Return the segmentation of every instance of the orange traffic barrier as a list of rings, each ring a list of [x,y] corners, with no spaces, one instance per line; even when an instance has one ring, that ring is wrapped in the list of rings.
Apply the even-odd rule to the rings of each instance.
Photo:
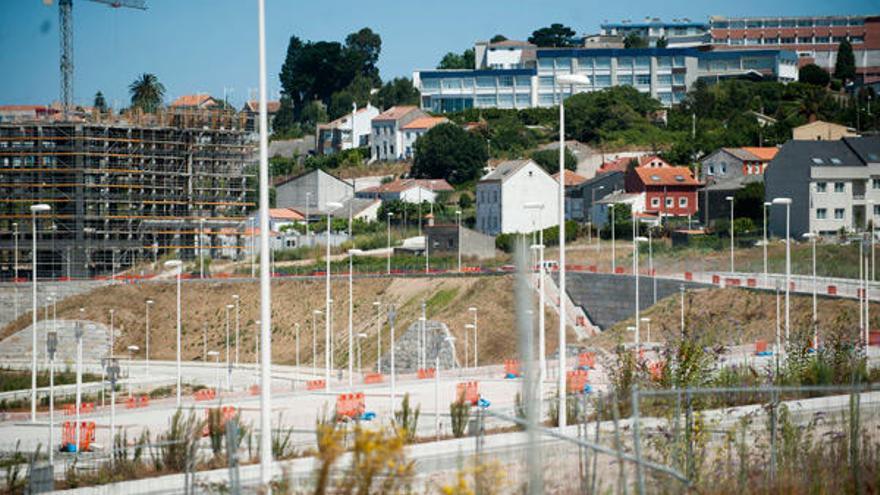
[[[716,285],[720,284],[721,278],[719,275],[713,275],[712,278],[712,284]]]
[[[617,274],[623,274],[624,272],[624,267],[623,267],[617,266],[619,267],[615,267],[614,273]]]
[[[508,359],[504,361],[504,373],[506,378],[512,378],[520,376],[519,367],[519,361],[514,359]]]
[[[665,361],[657,361],[649,363],[648,369],[649,367],[649,372],[651,376],[654,380],[660,380],[665,369],[666,364]]]
[[[566,372],[566,387],[569,393],[578,393],[582,392],[588,380],[588,370],[575,370]]]
[[[94,402],[88,402],[86,403],[81,403],[80,410],[80,414],[90,413],[94,412]],[[65,415],[76,415],[76,409],[75,402],[71,404],[66,404],[63,409]]]
[[[880,346],[880,331],[870,331],[869,334],[869,345],[871,345]]]
[[[196,401],[202,401],[211,400],[216,397],[216,391],[213,389],[209,389],[201,389],[195,392],[193,396]]]
[[[235,406],[221,406],[219,409],[221,416],[221,422],[220,420],[221,429],[225,427],[226,423],[235,418],[239,411]],[[205,410],[205,415],[206,421],[201,432],[204,437],[210,435],[209,420],[212,411],[217,411],[218,408],[210,408]]]
[[[578,367],[583,369],[595,367],[595,353],[591,352],[583,352],[578,355]]]
[[[456,400],[461,400],[472,405],[476,405],[479,399],[478,385],[478,381],[472,381],[468,382],[463,382],[456,384]]]
[[[150,397],[147,395],[141,395],[138,399],[138,407],[148,407],[150,403]]]
[[[755,343],[755,353],[758,354],[763,353],[767,351],[768,344],[766,340],[757,340]]]
[[[364,375],[364,384],[373,384],[382,383],[384,379],[382,373],[368,373]]]
[[[417,379],[431,379],[436,376],[436,372],[435,368],[419,368],[417,371]]]
[[[325,389],[326,385],[325,380],[321,379],[314,380],[310,380],[306,382],[306,386],[307,390],[316,390]]]
[[[338,395],[336,403],[336,415],[338,421],[344,418],[355,419],[361,416],[365,411],[365,398],[363,392],[358,393],[342,394]]]
[[[128,397],[126,403],[126,408],[131,409],[136,408],[137,406],[137,398],[133,396],[132,397]]]
[[[95,435],[95,422],[91,421],[83,421],[80,425],[80,445],[76,446],[78,451],[85,451],[89,450],[90,444],[94,441]],[[65,421],[62,425],[62,446],[72,445],[76,445],[76,421]]]
[[[685,272],[684,275],[685,280],[688,281],[692,281],[693,279],[693,273],[691,272]]]
[[[790,282],[790,290],[792,291],[796,290],[796,286],[794,281]]]
[[[249,394],[253,396],[259,395],[261,391],[261,389],[259,385],[255,384],[249,387]]]
[[[828,295],[836,295],[837,293],[837,287],[834,285],[828,285],[827,290]]]
[[[747,286],[751,288],[753,288],[757,287],[757,280],[754,278],[748,278],[747,281]]]
[[[595,265],[589,265],[588,267],[588,271],[593,272],[591,273],[596,273],[597,271],[597,266]]]
[[[149,396],[145,395],[140,396],[133,396],[128,398],[126,402],[126,408],[130,409],[137,408],[147,407],[149,404]]]

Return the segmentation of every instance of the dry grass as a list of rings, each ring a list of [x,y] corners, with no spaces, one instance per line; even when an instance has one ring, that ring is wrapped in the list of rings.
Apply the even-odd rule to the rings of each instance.
[[[513,302],[513,276],[506,275],[487,277],[434,278],[366,278],[354,280],[354,333],[364,332],[371,337],[364,340],[363,363],[374,363],[376,355],[376,309],[372,302],[394,303],[398,309],[397,328],[398,335],[421,315],[421,301],[428,301],[428,317],[446,323],[456,338],[459,355],[463,359],[464,325],[472,322],[471,306],[478,307],[480,363],[494,363],[517,356]],[[146,298],[156,301],[151,310],[151,359],[174,359],[176,321],[175,304],[175,283],[166,282],[101,287],[89,293],[68,298],[58,305],[58,318],[79,318],[78,307],[85,307],[85,319],[109,324],[109,309],[115,309],[115,323],[121,334],[115,343],[118,353],[130,345],[137,345],[143,349],[145,336],[144,310]],[[259,309],[259,290],[255,282],[184,283],[182,292],[183,359],[200,360],[203,352],[202,335],[203,324],[207,330],[209,349],[223,349],[225,344],[225,305],[233,303],[232,294],[241,295],[241,360],[252,362],[254,354],[254,338]],[[275,280],[272,285],[273,303],[273,362],[289,364],[295,361],[295,322],[300,324],[301,364],[311,364],[312,310],[324,308],[324,280]],[[338,363],[343,363],[347,350],[348,294],[347,279],[337,279],[332,282],[333,315]],[[548,352],[555,352],[558,319],[548,310],[547,317]],[[26,313],[0,331],[0,339],[30,325],[30,315]],[[317,320],[318,338],[318,361],[322,360],[324,345],[324,321],[321,317]],[[383,310],[383,348],[387,353],[390,337]],[[234,308],[230,313],[232,334],[234,340]],[[468,334],[472,344],[473,333]]]
[[[774,340],[776,320],[776,296],[771,293],[739,289],[725,289],[715,288],[689,291],[686,297],[686,325],[691,329],[695,328],[711,342],[727,345],[751,344],[758,339]],[[822,333],[850,329],[855,335],[858,331],[858,301],[820,297],[818,304],[818,321],[821,340]],[[674,295],[661,300],[654,306],[642,312],[642,316],[651,318],[651,341],[662,342],[678,336],[680,332],[680,296]],[[812,324],[812,297],[807,295],[791,295],[791,329],[806,328]],[[635,323],[633,318],[618,323],[606,331],[590,340],[590,344],[608,348],[621,341],[631,342],[634,336],[625,329]],[[880,304],[871,304],[870,313],[873,327],[880,325]],[[784,295],[781,299],[781,318],[784,318]],[[642,337],[646,338],[647,327],[642,324]]]

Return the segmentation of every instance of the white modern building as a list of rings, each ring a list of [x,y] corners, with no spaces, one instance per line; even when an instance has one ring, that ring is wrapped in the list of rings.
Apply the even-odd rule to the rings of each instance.
[[[371,120],[379,115],[379,110],[368,103],[365,107],[354,111],[327,124],[319,124],[316,129],[316,154],[331,154],[338,151],[361,147],[369,146],[371,131]]]
[[[371,161],[379,160],[388,161],[400,160],[405,158],[405,149],[403,127],[416,119],[428,117],[427,113],[415,106],[394,106],[383,112],[371,120]]]
[[[708,23],[695,22],[688,19],[674,19],[670,22],[665,22],[658,18],[647,17],[642,21],[635,21],[625,20],[615,23],[606,22],[600,25],[601,34],[607,36],[619,36],[625,38],[630,35],[634,34],[646,40],[650,47],[656,47],[658,42],[666,44],[668,48],[685,47],[694,47],[706,44],[711,40]]]
[[[517,109],[552,106],[575,93],[598,91],[615,86],[628,85],[659,100],[665,106],[680,103],[694,83],[701,78],[711,82],[729,78],[742,78],[788,82],[798,80],[798,58],[795,52],[776,50],[736,50],[709,52],[691,48],[600,49],[581,48],[536,48],[534,63],[517,68],[462,70],[427,70],[414,72],[412,80],[421,93],[421,108],[434,113],[454,112],[470,108],[502,108]],[[573,73],[588,76],[589,84],[574,86],[558,83],[556,77]]]
[[[476,230],[489,235],[495,235],[503,233],[531,232],[558,224],[559,191],[557,182],[540,166],[530,159],[505,161],[477,182],[476,195]],[[538,203],[543,205],[543,209],[539,210],[524,208],[528,203]]]

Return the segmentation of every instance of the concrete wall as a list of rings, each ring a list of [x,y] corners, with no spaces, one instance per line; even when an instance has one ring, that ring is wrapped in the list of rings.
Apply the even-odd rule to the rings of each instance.
[[[1,283],[0,288],[0,329],[18,317],[30,311],[32,307],[32,285],[28,283]],[[110,281],[96,281],[88,280],[86,281],[51,282],[38,281],[38,307],[42,308],[45,304],[47,295],[54,293],[60,301],[67,297],[87,292],[99,287],[110,284]],[[39,316],[42,318],[42,312]]]
[[[309,214],[313,214],[317,211],[326,213],[326,203],[331,202],[343,202],[352,196],[352,185],[320,170],[317,170],[280,185],[276,187],[276,207],[281,208],[292,207],[305,212],[306,202],[308,198]]]
[[[566,279],[567,292],[574,303],[582,307],[589,318],[602,329],[606,329],[621,321],[634,316],[635,312],[635,277],[631,275],[620,275],[568,272]],[[653,305],[654,298],[652,277],[639,276],[639,298],[641,311]],[[657,279],[657,289],[656,300],[678,293],[683,282],[663,279]],[[684,283],[687,289],[709,286],[695,283]]]

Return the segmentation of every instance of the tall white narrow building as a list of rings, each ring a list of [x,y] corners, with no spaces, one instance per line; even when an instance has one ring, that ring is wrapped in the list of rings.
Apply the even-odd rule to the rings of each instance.
[[[491,235],[497,235],[503,233],[523,233],[558,225],[557,211],[559,202],[558,193],[558,182],[539,165],[530,159],[506,161],[498,165],[494,170],[483,177],[477,184],[477,208],[476,227],[478,231]],[[527,203],[539,203],[545,205],[541,211],[524,209]]]

